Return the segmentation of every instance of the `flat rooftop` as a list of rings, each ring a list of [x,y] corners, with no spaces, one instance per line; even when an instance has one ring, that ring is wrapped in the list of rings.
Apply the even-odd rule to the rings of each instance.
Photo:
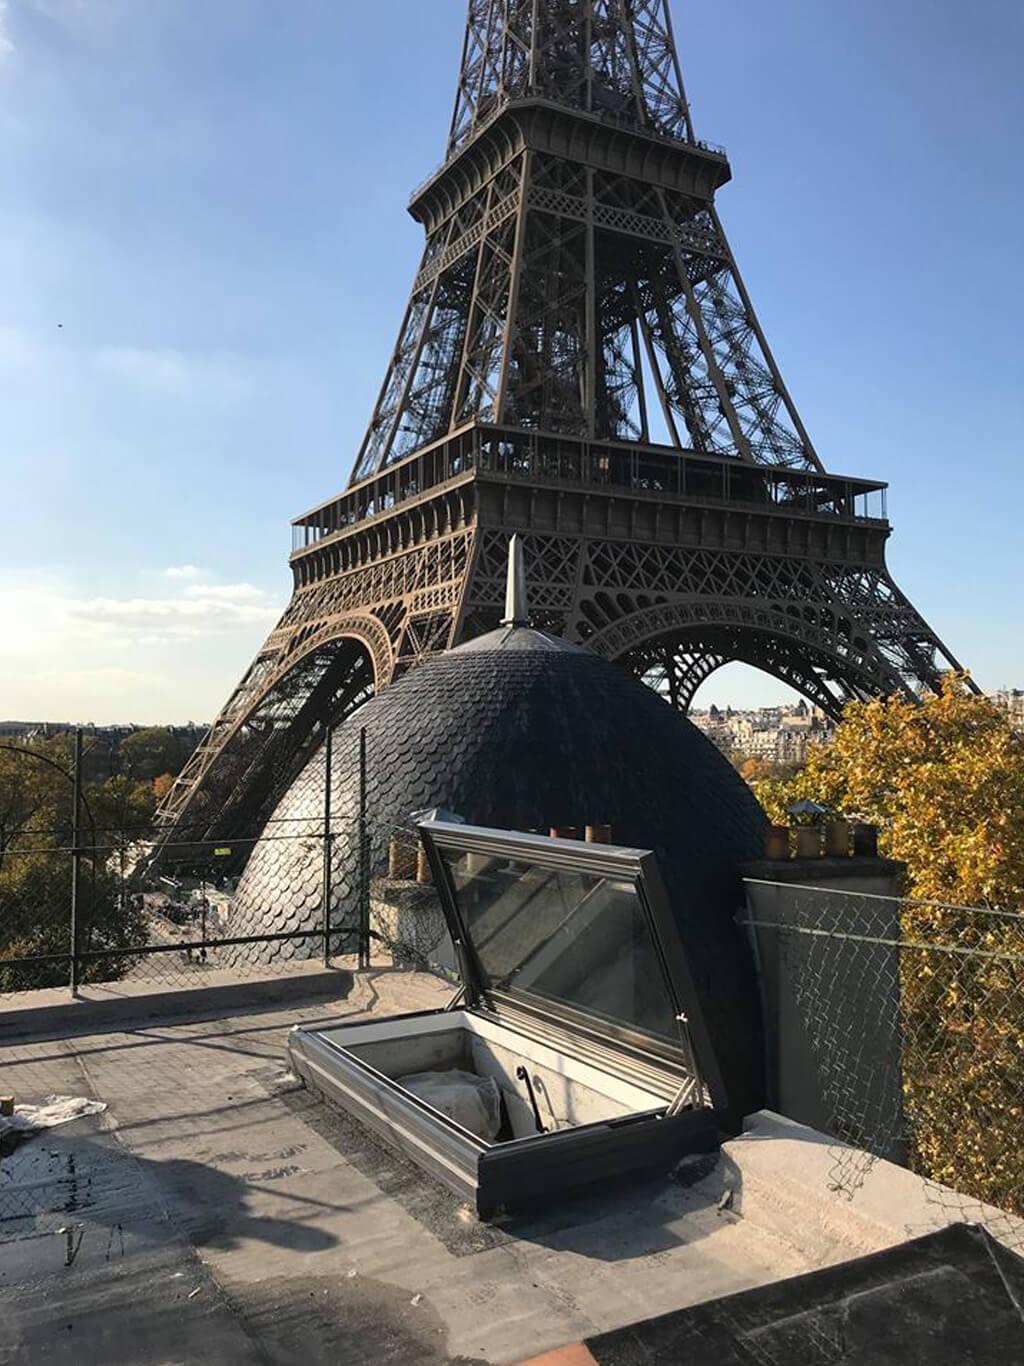
[[[200,1012],[185,1018],[151,1016],[152,1002],[139,997],[135,1015],[103,1024],[87,1004],[73,1034],[62,1017],[0,1047],[0,1090],[30,1102],[55,1094],[96,1098],[107,1110],[39,1135],[0,1157],[0,1362],[128,1363],[284,1361],[513,1363],[660,1315],[870,1252],[963,1216],[914,1196],[892,1218],[893,1193],[870,1158],[852,1195],[827,1189],[839,1148],[821,1136],[763,1115],[749,1135],[663,1179],[616,1189],[503,1222],[480,1224],[454,1197],[358,1126],[300,1088],[286,1071],[286,1039],[291,1026],[405,1012],[445,1005],[451,987],[427,975],[375,969],[363,974],[339,973],[336,997],[299,998],[302,982],[280,984],[274,999],[226,1007],[230,989],[209,988]]]

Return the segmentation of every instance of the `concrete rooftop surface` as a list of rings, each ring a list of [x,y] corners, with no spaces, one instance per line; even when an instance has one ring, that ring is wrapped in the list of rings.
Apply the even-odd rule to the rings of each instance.
[[[285,1070],[286,1037],[290,1026],[443,1006],[451,987],[425,975],[383,970],[337,977],[343,994],[311,1000],[286,993],[221,1014],[212,990],[202,1017],[126,1018],[66,1035],[66,1024],[7,1041],[0,1050],[0,1088],[23,1102],[58,1094],[97,1098],[107,1110],[28,1140],[0,1160],[0,1362],[94,1363],[461,1362],[512,1363],[643,1320],[881,1248],[964,1215],[927,1204],[892,1221],[893,1190],[866,1168],[852,1199],[835,1197],[836,1146],[805,1130],[763,1117],[759,1128],[670,1177],[614,1189],[512,1220],[482,1225],[446,1191],[354,1123],[301,1089]]]

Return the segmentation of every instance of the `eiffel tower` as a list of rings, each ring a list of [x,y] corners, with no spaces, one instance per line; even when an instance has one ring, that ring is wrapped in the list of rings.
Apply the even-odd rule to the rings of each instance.
[[[164,822],[219,831],[266,811],[321,738],[323,728],[424,657],[495,626],[501,617],[508,537],[518,531],[524,543],[534,621],[631,668],[682,710],[714,669],[736,659],[775,675],[833,716],[852,698],[931,689],[956,662],[888,574],[885,483],[826,473],[780,374],[725,236],[714,201],[732,175],[725,151],[695,136],[665,0],[470,0],[455,106],[444,163],[411,196],[409,210],[427,239],[387,372],[347,489],[294,520],[291,603],[165,801]]]

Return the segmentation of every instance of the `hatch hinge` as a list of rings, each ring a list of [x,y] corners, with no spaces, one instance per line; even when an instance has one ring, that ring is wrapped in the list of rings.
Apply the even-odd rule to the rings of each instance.
[[[702,1085],[697,1077],[688,1077],[679,1088],[666,1108],[665,1113],[666,1117],[673,1116],[694,1105],[695,1101],[700,1099],[702,1094]]]
[[[466,990],[465,985],[460,985],[447,1002],[444,1008],[446,1010],[454,1010],[459,1008],[465,1003],[466,995]]]
[[[704,1087],[697,1066],[688,1026],[689,1022],[686,1013],[678,1013],[675,1018],[678,1026],[684,1061],[689,1073],[684,1080],[670,1101],[665,1112],[666,1117],[673,1116],[693,1105],[703,1103]]]
[[[472,957],[461,937],[453,939],[453,946],[458,967],[462,981],[461,995],[464,1004],[471,1008],[481,997],[477,977],[474,971]]]

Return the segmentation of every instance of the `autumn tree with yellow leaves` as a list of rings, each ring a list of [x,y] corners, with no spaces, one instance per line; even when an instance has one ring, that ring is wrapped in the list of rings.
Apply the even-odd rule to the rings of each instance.
[[[785,825],[788,805],[803,797],[826,805],[835,813],[877,824],[881,852],[904,863],[907,899],[901,906],[900,975],[903,1097],[910,1162],[918,1172],[975,1198],[1024,1215],[1024,744],[992,702],[972,692],[963,675],[946,676],[939,694],[920,700],[895,697],[848,704],[831,745],[814,749],[804,770],[790,780],[752,783],[771,818]]]
[[[812,748],[805,768],[788,781],[755,780],[752,785],[770,817],[780,824],[787,824],[786,808],[801,797],[820,802],[837,813],[878,825],[881,852],[906,864],[908,896],[1013,910],[1024,909],[1024,745],[995,704],[969,690],[964,675],[948,674],[939,694],[920,700],[892,697],[848,704],[831,744]]]

